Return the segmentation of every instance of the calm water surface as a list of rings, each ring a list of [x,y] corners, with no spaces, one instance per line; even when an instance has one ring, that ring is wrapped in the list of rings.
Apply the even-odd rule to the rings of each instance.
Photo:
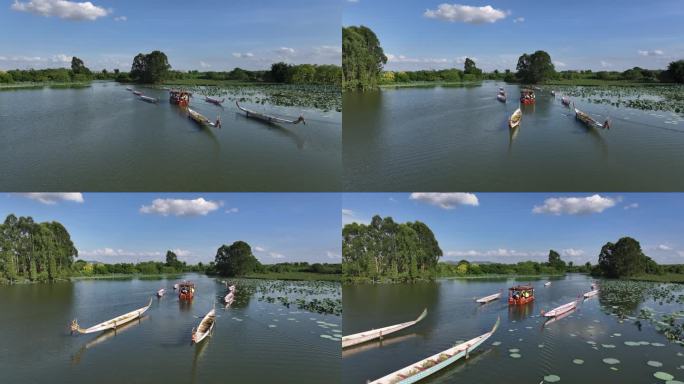
[[[127,191],[188,190],[219,191],[333,191],[341,189],[341,113],[307,109],[244,104],[249,108],[290,117],[305,116],[307,125],[268,125],[240,114],[235,106],[229,103],[223,108],[204,102],[202,97],[194,97],[190,106],[212,120],[221,115],[223,129],[200,128],[178,107],[169,103],[167,90],[141,88],[146,95],[161,99],[158,105],[142,102],[123,86],[112,82],[94,82],[92,87],[80,89],[52,89],[0,91],[0,188],[7,190],[51,191],[56,190]]]
[[[322,328],[317,321],[341,325],[341,317],[317,314],[259,300],[256,294],[237,302],[226,311],[217,302],[217,320],[212,337],[195,346],[190,345],[191,330],[210,309],[215,302],[225,295],[225,287],[213,279],[197,275],[190,275],[197,287],[197,295],[190,305],[181,304],[171,287],[178,280],[104,280],[69,283],[2,287],[0,319],[0,382],[15,383],[51,382],[56,383],[217,383],[222,382],[247,383],[288,382],[314,383],[335,382],[339,376],[340,358],[339,342],[320,337],[335,327]],[[118,331],[74,336],[69,334],[69,324],[75,317],[84,328],[146,305],[151,295],[161,287],[167,288],[167,295],[160,299],[154,298],[152,306],[140,321],[135,321]]]
[[[654,372],[663,371],[674,375],[676,380],[684,381],[684,347],[668,341],[645,321],[640,330],[631,320],[619,321],[618,317],[608,315],[603,311],[613,306],[600,296],[583,301],[571,315],[546,326],[539,313],[568,302],[590,289],[591,279],[582,275],[569,275],[565,278],[552,280],[551,287],[543,287],[544,280],[532,282],[536,289],[536,301],[527,306],[510,308],[504,299],[484,305],[475,304],[474,299],[494,293],[502,289],[505,296],[507,288],[518,283],[512,280],[441,280],[437,282],[409,285],[343,286],[344,313],[343,332],[349,334],[415,319],[425,307],[429,313],[423,321],[390,337],[381,343],[369,343],[343,351],[343,383],[364,383],[370,379],[376,379],[464,341],[489,331],[499,315],[502,323],[496,333],[467,360],[460,361],[425,381],[431,383],[539,383],[544,376],[554,374],[561,378],[561,383],[652,383],[661,382],[653,377]],[[672,306],[647,301],[629,310],[635,312],[647,305],[658,310],[673,310]],[[657,345],[627,346],[624,341],[646,341]],[[617,358],[621,363],[612,366],[603,362],[604,358]],[[510,357],[509,349],[519,349],[520,359]],[[663,367],[656,368],[646,365],[649,360],[661,362]],[[583,359],[583,365],[573,364],[573,359]]]
[[[384,191],[428,190],[433,191],[474,190],[488,191],[643,190],[675,190],[684,188],[684,116],[668,112],[647,112],[577,101],[577,107],[603,122],[607,115],[613,123],[611,130],[589,129],[575,120],[573,112],[549,93],[538,93],[536,105],[524,107],[521,126],[512,133],[507,126],[507,119],[518,106],[519,86],[485,81],[482,86],[383,89],[377,92],[345,93],[343,100],[344,111],[343,156],[345,190]],[[499,103],[494,96],[500,86],[505,88],[509,97],[508,104]]]

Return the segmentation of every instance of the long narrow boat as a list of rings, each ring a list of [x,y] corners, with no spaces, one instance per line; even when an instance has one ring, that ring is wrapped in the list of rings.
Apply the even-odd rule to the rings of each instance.
[[[205,99],[206,102],[211,103],[216,105],[221,106],[225,99],[223,99],[219,100],[219,99],[208,96],[206,96]]]
[[[204,126],[216,127],[220,128],[221,124],[220,119],[217,118],[216,122],[212,122],[204,116],[199,113],[196,111],[190,108],[187,109],[188,113],[188,117],[199,125]]]
[[[561,103],[566,106],[570,106],[570,98],[566,96],[563,96],[561,99]]]
[[[497,100],[498,100],[505,103],[506,101],[506,95],[501,93],[500,92],[497,96]]]
[[[139,96],[140,100],[151,103],[158,103],[159,100],[156,98],[146,96],[142,95]]]
[[[73,320],[71,324],[71,329],[72,333],[77,332],[83,334],[92,333],[110,329],[114,329],[140,317],[149,309],[152,303],[152,297],[147,306],[135,310],[125,314],[95,325],[83,330],[79,325],[76,319]]]
[[[126,90],[129,91],[133,91],[133,89],[129,87],[126,87]]]
[[[372,340],[377,339],[396,332],[411,326],[419,322],[427,316],[427,308],[420,315],[420,316],[414,320],[381,328],[358,333],[342,337],[342,348],[344,348],[363,343]]]
[[[521,121],[522,117],[522,112],[520,108],[519,108],[514,111],[514,113],[510,116],[509,121],[509,126],[511,129],[516,128],[518,127]]]
[[[574,110],[576,115],[576,119],[580,121],[590,128],[600,128],[609,129],[610,127],[609,121],[607,120],[602,124],[595,120],[590,116],[586,113],[581,111],[574,107]]]
[[[574,308],[572,309],[554,317],[550,317],[544,322],[542,326],[546,327],[552,324],[557,321],[561,320],[564,318],[569,316],[574,313],[574,312],[578,309]]]
[[[395,384],[399,383],[404,384],[414,383],[427,377],[437,372],[464,357],[468,358],[469,353],[486,341],[496,330],[500,323],[500,316],[490,331],[479,336],[429,357],[411,365],[403,368],[381,378],[371,382],[371,384]]]
[[[500,292],[498,293],[487,296],[481,298],[476,300],[476,302],[481,303],[487,303],[494,300],[498,299],[501,297],[501,293]]]
[[[192,342],[195,344],[199,343],[207,337],[212,331],[216,320],[215,309],[212,309],[206,314],[195,331],[193,327],[192,334]]]
[[[575,309],[577,302],[575,299],[574,301],[564,304],[547,312],[542,313],[544,317],[555,317],[560,315],[571,310]]]
[[[157,297],[161,298],[165,293],[165,289],[163,288],[159,290],[158,290],[156,294],[157,296]]]
[[[261,113],[240,106],[236,100],[236,105],[239,110],[245,112],[247,117],[250,117],[271,123],[280,123],[297,124],[301,122],[306,125],[306,123],[303,116],[299,116],[299,118],[295,120],[281,118]]]
[[[134,89],[133,94],[139,96],[143,95],[144,94],[140,91],[135,90]]]
[[[584,298],[588,298],[597,295],[599,293],[598,289],[594,289],[594,290],[584,293],[583,296]]]
[[[551,284],[550,280],[549,282],[547,282],[543,285],[546,286],[550,286]]]

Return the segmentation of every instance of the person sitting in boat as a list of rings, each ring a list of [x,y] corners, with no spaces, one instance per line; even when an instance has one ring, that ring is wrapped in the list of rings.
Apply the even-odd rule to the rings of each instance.
[[[306,123],[303,116],[301,115],[300,115],[296,122],[297,123],[302,122],[303,124],[307,124]]]
[[[529,292],[525,291],[523,292],[523,296],[525,299],[529,298]]]
[[[217,116],[217,119],[215,123],[214,122],[215,127],[220,128],[221,128],[221,124],[220,117]]]
[[[602,127],[605,129],[610,129],[610,125],[609,120],[605,120],[605,121]]]

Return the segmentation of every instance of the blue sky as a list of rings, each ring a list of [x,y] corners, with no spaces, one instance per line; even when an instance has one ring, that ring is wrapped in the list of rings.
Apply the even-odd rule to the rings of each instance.
[[[558,69],[624,70],[636,66],[653,69],[665,68],[670,61],[684,59],[684,8],[680,0],[562,1],[519,0],[513,1],[498,0],[454,2],[417,0],[394,1],[386,0],[346,0],[343,17],[343,25],[366,25],[375,31],[390,59],[386,70],[401,70],[456,67],[462,68],[465,56],[476,58],[479,67],[489,70],[515,69],[518,57],[523,53],[531,53],[540,49],[549,52]]]
[[[645,253],[660,263],[684,263],[684,194],[614,194],[520,193],[498,194],[477,193],[431,194],[343,194],[343,222],[368,222],[373,215],[392,216],[396,222],[423,221],[432,229],[445,255],[443,259],[456,261],[463,259],[475,261],[512,262],[524,260],[546,260],[550,248],[558,251],[564,260],[579,263],[590,261],[595,264],[601,247],[608,241],[614,242],[626,235],[639,240]]]
[[[299,194],[289,193],[249,194],[245,193],[225,194],[182,194],[134,193],[99,194],[62,193],[58,194],[0,194],[0,212],[3,221],[9,212],[19,216],[31,216],[36,221],[59,221],[66,227],[79,251],[81,259],[108,262],[133,262],[149,260],[163,260],[167,249],[175,250],[181,260],[191,263],[212,261],[219,246],[239,240],[249,242],[256,257],[264,263],[303,261],[314,262],[340,262],[340,194]]]
[[[230,0],[205,0],[193,2],[173,0],[92,0],[88,2],[65,0],[0,0],[0,69],[57,67],[70,65],[71,56],[80,57],[90,69],[115,68],[129,70],[134,56],[138,53],[159,49],[166,53],[174,69],[225,70],[237,67],[248,69],[262,69],[277,61],[296,63],[339,64],[341,51],[340,23],[342,7],[340,0]]]

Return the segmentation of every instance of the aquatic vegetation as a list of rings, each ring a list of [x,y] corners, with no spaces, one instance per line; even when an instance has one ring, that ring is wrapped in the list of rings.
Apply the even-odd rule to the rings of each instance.
[[[654,374],[653,376],[661,380],[666,381],[670,381],[674,379],[674,376],[668,373],[659,371],[655,373]]]
[[[234,85],[227,84],[219,86],[182,86],[184,88],[195,94],[226,99],[226,104],[232,104],[236,101],[287,107],[299,107],[320,109],[325,112],[332,111],[341,112],[342,108],[341,91],[339,87],[326,85],[304,85],[282,84],[272,84]]]
[[[573,359],[573,363],[579,365],[580,365],[584,364],[584,360],[580,359]]]
[[[618,108],[622,107],[647,111],[668,111],[678,113],[684,113],[684,86],[678,85],[668,85],[666,86],[616,86],[602,87],[580,86],[554,86],[547,89],[548,90],[554,89],[559,94],[566,95],[587,102],[598,104],[605,104]]]
[[[544,381],[547,382],[551,383],[560,381],[560,377],[556,375],[546,375],[548,376],[544,376]]]
[[[620,362],[618,359],[612,358],[604,358],[602,361],[606,364],[612,365],[617,364],[621,363]]]
[[[522,356],[521,354],[515,353],[511,353],[509,356],[512,358],[521,358]]]
[[[647,365],[654,367],[662,367],[663,364],[661,362],[655,361],[649,361],[648,360]]]

